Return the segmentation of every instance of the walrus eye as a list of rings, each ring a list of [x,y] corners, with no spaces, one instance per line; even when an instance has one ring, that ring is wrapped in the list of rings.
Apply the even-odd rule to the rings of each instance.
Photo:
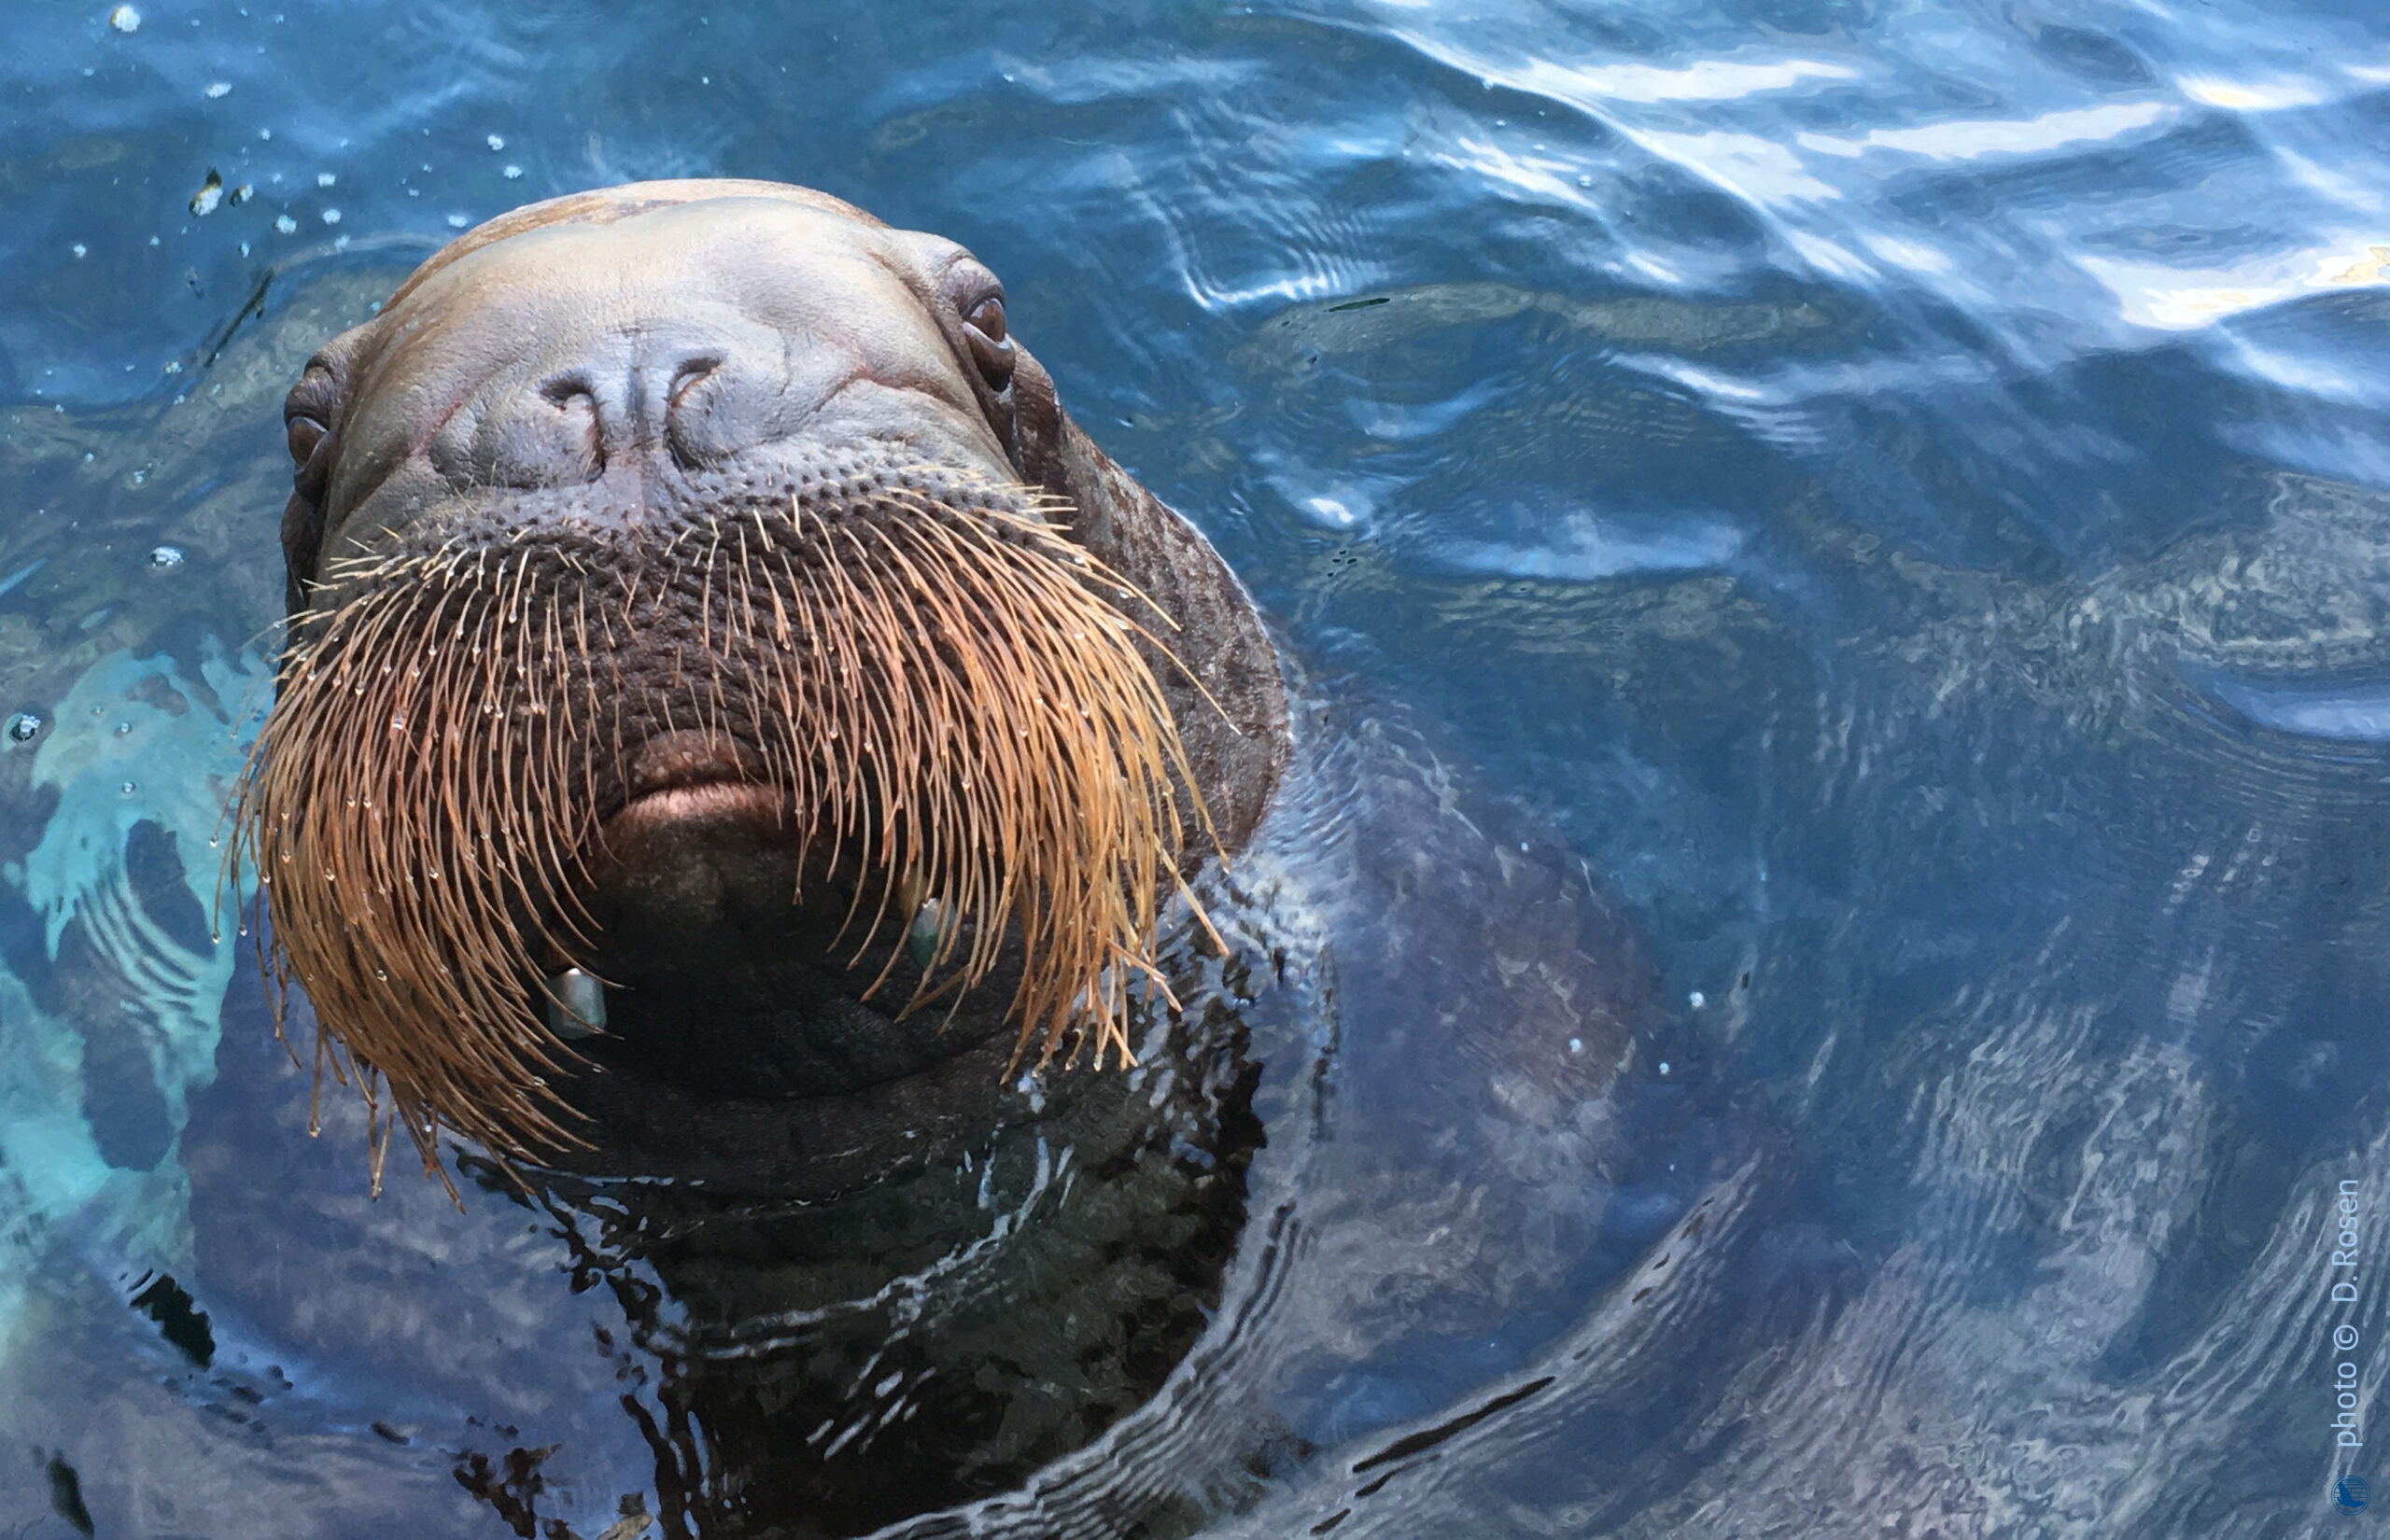
[[[965,331],[974,357],[991,386],[1000,391],[1009,383],[1014,364],[1014,351],[1007,335],[1002,294],[991,294],[979,301],[964,316]]]
[[[991,295],[979,301],[965,318],[967,323],[993,343],[1003,343],[1007,340],[1003,299],[1001,295]]]
[[[302,468],[308,463],[316,448],[326,437],[328,430],[321,422],[304,415],[293,415],[287,421],[287,440],[289,454],[295,465]]]

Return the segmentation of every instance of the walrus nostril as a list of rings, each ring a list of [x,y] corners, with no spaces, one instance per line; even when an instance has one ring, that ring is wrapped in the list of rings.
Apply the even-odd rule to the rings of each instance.
[[[588,382],[576,376],[553,381],[542,386],[540,394],[566,421],[569,428],[568,439],[578,437],[593,458],[602,461],[603,448],[598,409],[595,391]]]
[[[723,360],[717,357],[705,356],[692,358],[684,362],[676,370],[668,391],[668,399],[671,410],[678,411],[684,398],[690,390],[720,368]]]
[[[739,446],[726,440],[714,412],[719,397],[718,374],[724,360],[718,356],[698,356],[682,362],[675,371],[666,395],[665,438],[674,459],[684,469],[699,469],[718,463]]]
[[[553,379],[539,386],[532,399],[519,399],[487,416],[477,436],[482,474],[497,485],[533,488],[587,483],[602,474],[607,457],[598,400],[594,386],[585,376],[576,373]]]

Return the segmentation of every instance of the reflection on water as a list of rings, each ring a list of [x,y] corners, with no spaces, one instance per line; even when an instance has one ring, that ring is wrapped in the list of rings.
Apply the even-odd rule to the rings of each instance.
[[[1271,847],[1238,875],[1250,925],[1298,964],[1250,1005],[1267,1134],[1216,1317],[1154,1402],[970,1519],[998,1534],[1145,1520],[1232,1533],[2300,1534],[2338,1524],[2333,1480],[2369,1475],[2382,1351],[2390,980],[2390,30],[2368,5],[1556,5],[673,10],[603,1],[330,7],[157,3],[126,33],[96,7],[23,7],[0,54],[12,296],[0,311],[0,708],[41,719],[0,750],[0,1492],[28,1533],[560,1533],[625,1540],[667,1519],[670,1366],[623,1300],[664,1281],[635,1253],[596,1288],[554,1215],[406,1183],[367,1204],[345,1098],[308,1141],[308,1079],[273,1042],[209,846],[279,610],[280,389],[453,229],[529,198],[635,176],[732,173],[805,181],[974,246],[1090,434],[1213,537],[1269,609],[1304,681],[1309,756]],[[1615,1083],[1572,1081],[1569,1023],[1589,1009],[1627,1044]],[[1402,910],[1401,854],[1437,850],[1443,909]]]

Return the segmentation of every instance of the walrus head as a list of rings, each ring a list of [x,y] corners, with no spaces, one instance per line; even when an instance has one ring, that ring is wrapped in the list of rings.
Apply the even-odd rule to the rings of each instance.
[[[788,1097],[861,1091],[1012,1030],[1013,1056],[1127,1057],[1122,1017],[1172,892],[1212,849],[1233,849],[1258,819],[1283,762],[1286,715],[1268,644],[1243,590],[1202,539],[1093,448],[1058,408],[1048,376],[1008,332],[996,276],[951,241],[894,230],[826,195],[763,182],[641,183],[530,206],[466,233],[407,278],[376,317],[315,357],[285,407],[296,483],[282,523],[291,622],[278,686],[235,819],[265,889],[274,976],[303,986],[318,1017],[317,1051],[381,1112],[374,1169],[390,1120],[403,1121],[429,1164],[441,1124],[515,1158],[548,1158],[580,1137],[550,1077],[596,1060],[710,1094]]]

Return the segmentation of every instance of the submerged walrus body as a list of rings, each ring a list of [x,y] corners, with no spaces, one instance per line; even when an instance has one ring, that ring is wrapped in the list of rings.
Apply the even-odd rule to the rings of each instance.
[[[531,206],[460,237],[311,362],[285,411],[298,477],[284,522],[291,640],[241,807],[244,839],[266,883],[273,965],[313,1002],[318,1062],[364,1087],[381,1143],[402,1122],[434,1172],[443,1126],[491,1151],[490,1185],[544,1206],[569,1239],[577,1280],[607,1282],[664,1380],[639,1419],[669,1533],[849,1534],[974,1499],[996,1533],[1184,1528],[1302,1445],[1270,1407],[1299,1378],[1432,1329],[1432,1300],[1562,1300],[1646,1134],[1689,1116],[1674,1085],[1647,1117],[1622,1099],[1643,1010],[1630,945],[1565,862],[1500,837],[1420,747],[1374,721],[1294,733],[1277,661],[1248,596],[1207,544],[1084,438],[1005,324],[996,278],[953,243],[890,229],[833,198],[768,183],[645,183]],[[1443,1065],[1395,1095],[1331,1108],[1337,1052]],[[1426,1118],[1437,1129],[1426,1167],[1311,1157]],[[1672,1213],[1743,1157],[1736,1144],[1656,1176]],[[528,1533],[522,1496],[476,1454],[457,1474]],[[1249,1178],[1266,1123],[1282,1164],[1261,1190]],[[1359,1010],[1373,1031],[1344,1044],[1339,1013]]]

